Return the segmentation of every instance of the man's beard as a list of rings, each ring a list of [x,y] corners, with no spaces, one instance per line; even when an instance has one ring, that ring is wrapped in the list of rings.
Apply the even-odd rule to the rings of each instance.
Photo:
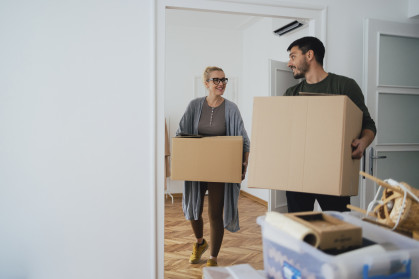
[[[293,74],[295,79],[300,79],[305,77],[305,74],[308,70],[308,64],[306,60],[304,60],[299,67],[295,67],[296,70],[298,70],[298,73],[294,72]]]

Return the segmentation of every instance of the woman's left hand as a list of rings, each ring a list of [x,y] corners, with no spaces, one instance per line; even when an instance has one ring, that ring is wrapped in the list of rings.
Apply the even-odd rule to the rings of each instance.
[[[244,180],[247,170],[248,163],[245,161],[244,163],[243,161],[242,172],[242,180]]]

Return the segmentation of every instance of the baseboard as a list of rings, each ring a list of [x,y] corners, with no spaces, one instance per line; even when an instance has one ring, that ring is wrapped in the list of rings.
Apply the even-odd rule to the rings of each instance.
[[[172,193],[171,195],[175,198],[182,198],[183,194],[184,193]]]
[[[240,190],[240,195],[242,195],[250,199],[263,205],[267,207],[268,206],[268,202],[263,200],[247,192]],[[172,193],[172,196],[175,198],[182,198],[183,194],[184,193]]]
[[[240,190],[240,195],[242,195],[248,198],[265,206],[268,207],[268,202],[262,199],[242,190]]]

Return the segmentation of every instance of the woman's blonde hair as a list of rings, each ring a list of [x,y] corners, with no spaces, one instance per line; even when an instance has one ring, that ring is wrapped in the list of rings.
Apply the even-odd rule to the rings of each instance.
[[[220,68],[215,66],[207,66],[205,70],[202,77],[204,85],[205,83],[208,79],[209,79],[210,75],[211,72],[216,71],[220,71],[224,72],[223,69]]]

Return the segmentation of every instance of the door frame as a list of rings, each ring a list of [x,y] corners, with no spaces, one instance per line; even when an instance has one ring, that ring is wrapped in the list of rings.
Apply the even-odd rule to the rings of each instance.
[[[155,240],[155,250],[156,270],[157,278],[164,278],[164,148],[165,144],[164,123],[165,65],[165,36],[166,32],[165,25],[166,9],[179,9],[197,11],[205,11],[236,14],[241,14],[266,17],[288,18],[293,19],[297,18],[310,20],[309,27],[309,32],[316,35],[326,46],[327,7],[323,5],[314,5],[298,3],[292,3],[285,1],[271,1],[243,0],[239,1],[223,0],[157,0],[156,8],[157,18],[155,33],[156,49],[155,58],[156,68],[151,70],[155,71],[156,77],[155,86],[156,90],[155,105],[155,133],[156,143],[155,158],[154,162],[155,166],[155,196],[156,202],[155,215],[157,218],[154,223],[156,227],[157,234]]]
[[[400,87],[395,87],[379,84],[379,40],[381,35],[387,35],[405,37],[419,37],[419,24],[415,23],[409,23],[395,22],[372,19],[364,19],[364,44],[363,49],[364,55],[363,64],[363,91],[365,95],[368,108],[372,117],[378,127],[378,111],[377,106],[379,93],[418,94],[418,88]],[[376,137],[365,153],[363,163],[365,172],[373,175],[377,173],[376,164],[371,168],[369,156],[377,157],[377,152],[384,151],[419,151],[419,144],[412,144],[400,146],[389,144],[377,144],[377,139]],[[378,189],[377,185],[372,181],[363,178],[360,190],[361,194],[360,207],[367,210],[368,205],[374,198],[375,194]],[[382,180],[387,178],[378,178]],[[372,173],[368,170],[372,169]]]
[[[277,190],[269,190],[268,199],[268,211],[277,211],[282,213],[286,213],[288,212],[286,199],[285,194],[286,191]],[[276,81],[276,73],[279,69],[279,71],[284,71],[292,73],[291,69],[287,66],[287,62],[283,62],[270,59],[269,62],[269,76],[270,96],[278,96],[276,93],[277,86]],[[285,199],[285,202],[278,198],[278,191],[282,194]]]

